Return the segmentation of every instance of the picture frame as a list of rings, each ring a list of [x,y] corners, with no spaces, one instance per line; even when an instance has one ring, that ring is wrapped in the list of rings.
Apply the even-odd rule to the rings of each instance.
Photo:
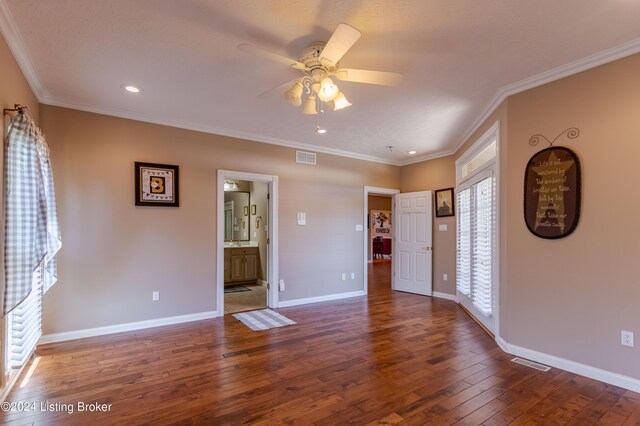
[[[446,189],[435,190],[435,211],[436,217],[446,217],[455,216],[454,188],[446,188]]]
[[[249,214],[249,206],[244,206],[244,216],[248,216]]]
[[[168,207],[179,207],[179,166],[155,163],[141,162],[135,161],[134,166],[135,196],[135,206]]]
[[[256,215],[257,211],[257,207],[254,203],[252,206],[251,204],[251,215]]]

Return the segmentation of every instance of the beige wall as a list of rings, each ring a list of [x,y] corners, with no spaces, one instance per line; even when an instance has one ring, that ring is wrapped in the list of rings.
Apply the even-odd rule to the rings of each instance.
[[[286,291],[279,294],[280,301],[362,290],[362,233],[355,231],[355,224],[362,224],[363,186],[399,187],[399,167],[319,154],[317,166],[297,164],[292,149],[49,106],[41,105],[41,123],[51,147],[64,249],[59,254],[59,281],[44,298],[44,334],[215,310],[216,229],[215,193],[217,169],[279,175],[280,277],[286,281]],[[177,208],[134,207],[133,161],[143,161],[180,165],[181,206]],[[296,225],[296,212],[307,212],[307,226]],[[356,273],[356,280],[341,281],[341,272]],[[160,302],[151,302],[152,290],[160,290]]]
[[[433,211],[433,290],[442,293],[455,294],[455,217],[436,218]],[[455,166],[453,156],[445,157],[401,167],[401,192],[410,192],[430,190],[435,194],[435,190],[453,187],[455,186]],[[447,231],[439,231],[439,225],[447,224]],[[448,274],[448,281],[443,281],[443,274]]]
[[[640,337],[640,265],[637,246],[640,235],[640,193],[635,175],[640,155],[640,55],[635,55],[514,96],[509,99],[508,167],[504,175],[510,186],[506,189],[507,207],[504,219],[507,229],[508,271],[503,277],[509,291],[503,302],[505,338],[511,343],[640,379],[640,344],[633,348],[620,346],[620,330],[630,330]],[[582,166],[582,213],[577,229],[569,237],[558,240],[546,240],[535,237],[526,228],[523,217],[523,191],[524,169],[530,157],[546,145],[531,147],[528,142],[530,136],[539,133],[551,138],[573,125],[581,131],[576,140],[561,139],[555,144],[569,147],[577,153]]]
[[[368,195],[368,208],[369,214],[373,210],[386,210],[391,211],[392,207],[392,196],[386,196]]]
[[[20,104],[28,107],[30,116],[38,123],[39,111],[39,106],[37,98],[33,93],[12,54],[3,37],[0,34],[0,105],[3,108],[13,108],[14,104]]]

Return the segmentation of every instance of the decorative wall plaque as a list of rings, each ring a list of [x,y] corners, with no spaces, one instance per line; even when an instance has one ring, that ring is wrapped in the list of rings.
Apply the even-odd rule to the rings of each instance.
[[[526,167],[525,174],[524,214],[526,224],[530,232],[541,238],[550,239],[556,239],[566,237],[574,231],[579,221],[581,202],[581,173],[579,160],[576,154],[568,148],[551,146],[535,154],[529,161]]]
[[[174,165],[156,164],[154,163],[134,162],[135,174],[135,206],[148,206],[179,207],[179,192],[178,179],[179,167]]]

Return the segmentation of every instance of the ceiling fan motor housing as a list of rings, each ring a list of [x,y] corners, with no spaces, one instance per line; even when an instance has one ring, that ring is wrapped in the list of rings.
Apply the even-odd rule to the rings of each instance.
[[[325,58],[320,57],[326,43],[321,41],[318,41],[311,44],[303,51],[299,61],[305,65],[312,75],[314,70],[321,69],[326,73],[331,73],[335,71],[338,65],[333,63]]]

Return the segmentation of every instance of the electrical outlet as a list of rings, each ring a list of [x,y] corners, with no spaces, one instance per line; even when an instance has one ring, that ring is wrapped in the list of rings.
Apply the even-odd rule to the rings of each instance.
[[[351,274],[351,279],[354,280],[355,278],[355,274],[353,271]]]
[[[634,333],[629,331],[622,330],[621,333],[621,344],[625,346],[634,347]]]
[[[344,282],[346,279],[346,273],[342,273],[341,278]]]
[[[152,300],[155,301],[159,301],[160,298],[159,291],[153,291],[152,294]]]
[[[285,291],[285,282],[282,278],[279,282],[279,289],[281,292]]]
[[[444,282],[445,281],[448,281],[448,274],[443,274],[442,278]]]

